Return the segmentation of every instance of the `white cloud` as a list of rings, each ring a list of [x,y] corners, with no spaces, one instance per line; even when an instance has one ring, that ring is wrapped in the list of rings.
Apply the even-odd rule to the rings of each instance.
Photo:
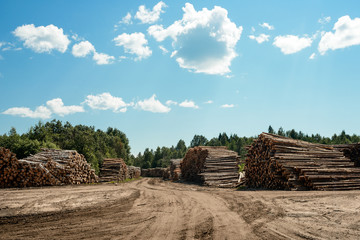
[[[95,52],[95,49],[93,45],[88,41],[83,41],[77,44],[73,45],[72,50],[72,54],[76,57],[84,57],[91,53]]]
[[[0,48],[5,45],[6,45],[6,42],[0,42]]]
[[[267,28],[269,30],[274,30],[274,26],[272,26],[268,23],[264,22],[265,23],[259,24],[259,25],[264,28]]]
[[[148,111],[156,113],[166,113],[170,111],[172,109],[162,104],[159,100],[155,99],[156,97],[155,93],[153,96],[148,99],[146,99],[142,101],[138,101],[135,106],[135,108],[141,109],[145,111]]]
[[[56,50],[62,53],[66,51],[70,41],[66,35],[64,35],[62,27],[61,29],[51,24],[47,26],[43,26],[35,27],[33,23],[28,25],[18,26],[13,33],[17,37],[24,42],[24,46],[33,50],[38,53],[42,53],[46,52],[49,53],[53,51],[51,50]]]
[[[16,116],[34,118],[46,119],[51,118],[51,117],[53,113],[62,116],[85,111],[82,106],[70,105],[72,106],[64,106],[62,99],[59,98],[53,99],[46,102],[46,106],[38,106],[34,111],[29,108],[25,107],[18,107],[10,108],[2,113],[5,114]]]
[[[311,58],[311,60],[315,58],[316,54],[314,53],[312,53],[309,58],[310,60]]]
[[[166,7],[167,7],[165,3],[161,1],[154,6],[152,11],[148,9],[146,9],[145,5],[141,5],[136,13],[135,18],[140,20],[142,23],[146,23],[150,24],[155,22],[159,20],[160,16],[160,14],[164,12],[162,9]]]
[[[46,104],[48,108],[51,112],[56,114],[60,116],[63,116],[71,114],[85,111],[83,107],[81,106],[72,105],[70,106],[64,106],[63,100],[59,98],[55,98],[57,99],[50,100],[46,102]]]
[[[166,105],[170,106],[171,105],[177,105],[178,103],[177,102],[172,100],[168,100],[167,102],[166,100]]]
[[[197,109],[199,108],[194,102],[190,100],[190,101],[188,100],[186,100],[182,102],[179,104],[179,106],[187,108],[192,108]]]
[[[256,37],[257,36],[251,35],[249,37],[250,39],[255,40],[260,44],[264,42],[269,41],[269,39],[270,35],[262,34],[260,34],[260,35]]]
[[[162,51],[163,54],[167,54],[168,52],[168,50],[164,47],[160,45],[159,47]]]
[[[319,19],[318,22],[318,23],[322,24],[326,24],[330,22],[331,21],[331,17],[329,15],[328,17],[324,17]]]
[[[231,108],[235,107],[234,104],[225,104],[220,106],[222,107],[220,108]]]
[[[206,104],[212,104],[214,102],[211,100],[209,100],[204,103]]]
[[[30,109],[26,107],[18,107],[10,108],[3,112],[3,114],[11,115],[16,116],[33,118],[48,119],[50,118],[52,113],[47,107],[43,106],[39,106],[33,111]]]
[[[131,54],[138,55],[137,56],[136,60],[140,60],[147,57],[151,56],[152,52],[148,46],[147,47],[148,42],[146,39],[144,34],[140,32],[130,34],[124,33],[120,35],[113,39],[115,41],[115,45],[118,46],[123,46],[125,51],[126,52]]]
[[[148,33],[160,42],[170,36],[173,40],[172,44],[174,50],[171,56],[175,57],[180,67],[195,71],[196,73],[219,74],[223,75],[230,72],[231,61],[237,56],[235,49],[236,44],[241,37],[242,27],[238,27],[227,17],[228,13],[226,9],[216,6],[211,11],[204,7],[201,11],[196,11],[191,3],[186,3],[183,9],[184,13],[182,19],[176,21],[166,29],[160,25],[153,25],[148,28]]]
[[[251,27],[251,32],[254,33],[255,32],[255,28],[253,27]]]
[[[287,35],[285,36],[279,36],[275,37],[273,44],[275,46],[281,49],[281,52],[285,54],[292,54],[298,52],[307,47],[311,46],[313,40],[311,38],[307,37],[300,37],[293,35]]]
[[[104,53],[102,53],[94,52],[93,59],[98,65],[101,65],[110,64],[114,62],[112,61],[116,58],[113,56],[108,55]]]
[[[84,103],[86,103],[89,107],[93,109],[106,110],[111,110],[116,113],[121,112],[126,112],[127,110],[127,106],[129,106],[133,104],[128,104],[124,102],[122,98],[113,96],[109,93],[106,93],[108,92],[96,95],[88,95],[85,100]]]
[[[128,24],[132,24],[131,18],[133,17],[131,15],[128,11],[127,15],[122,18],[122,19],[119,23],[130,25]]]
[[[324,55],[329,49],[334,50],[344,48],[351,46],[360,44],[360,18],[354,18],[353,20],[347,15],[339,18],[337,22],[334,25],[333,29],[335,32],[331,32],[322,33],[322,36],[318,46],[318,49],[321,55]]]

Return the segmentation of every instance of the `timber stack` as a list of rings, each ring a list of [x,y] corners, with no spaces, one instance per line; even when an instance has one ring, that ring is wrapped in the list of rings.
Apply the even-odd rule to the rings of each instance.
[[[83,155],[78,154],[76,151],[43,149],[43,152],[31,156],[24,159],[18,160],[15,154],[9,150],[4,148],[0,148],[0,187],[22,187],[43,186],[47,186],[67,184],[76,184],[97,182],[97,177],[94,171],[86,161]]]
[[[128,169],[126,164],[123,159],[119,158],[104,158],[103,161],[102,167],[101,167],[99,176],[101,182],[122,181],[124,181],[128,176]]]
[[[157,167],[158,168],[154,168],[142,169],[141,172],[141,176],[144,177],[156,177],[167,178],[165,177],[169,174],[167,173],[168,169],[167,168],[163,168]]]
[[[355,166],[358,167],[360,167],[360,143],[354,143],[352,144],[331,145],[336,149],[344,153],[344,156],[348,157],[351,161],[353,161]]]
[[[126,167],[128,168],[128,176],[127,178],[131,179],[135,179],[140,177],[141,175],[141,171],[140,167],[130,166]]]
[[[180,162],[181,164],[182,159],[171,159],[170,162],[170,180],[174,181],[178,181],[180,179],[181,175]]]
[[[95,173],[95,170],[91,168],[91,164],[87,163],[85,156],[81,154],[74,150],[45,149],[41,149],[42,151],[34,155],[32,155],[24,159],[19,160],[19,162],[23,162],[40,166],[44,166],[51,174],[63,184],[72,184],[93,183],[98,182],[98,177]]]
[[[238,170],[238,155],[236,152],[229,150],[225,147],[220,147],[200,146],[189,149],[185,156],[180,165],[181,171],[181,178],[187,181],[198,182],[208,186],[221,187],[236,187],[238,184],[238,179],[239,175]]]
[[[245,167],[246,176],[245,177],[245,183],[248,187],[272,189],[301,190],[347,190],[360,189],[360,168],[355,167],[354,162],[343,151],[348,148],[320,144],[316,144],[266,133],[259,134],[259,136],[248,149]]]

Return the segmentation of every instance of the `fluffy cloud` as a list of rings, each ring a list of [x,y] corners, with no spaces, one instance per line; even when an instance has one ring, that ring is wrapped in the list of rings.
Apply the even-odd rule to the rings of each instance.
[[[166,100],[166,105],[170,106],[171,105],[177,105],[178,103],[177,102],[172,100],[168,100],[167,102]]]
[[[98,65],[102,65],[109,64],[113,63],[113,60],[116,58],[113,56],[111,56],[104,53],[100,53],[94,52],[93,59]]]
[[[324,17],[319,19],[318,22],[318,23],[323,24],[329,23],[331,19],[331,18],[329,15],[328,17]]]
[[[170,36],[173,40],[172,44],[174,50],[171,56],[175,57],[180,67],[195,71],[196,73],[219,74],[223,75],[230,72],[231,61],[237,56],[235,49],[236,44],[241,37],[242,27],[237,27],[235,23],[231,22],[227,15],[228,14],[226,9],[216,6],[211,10],[204,8],[200,11],[196,11],[191,3],[186,3],[183,9],[184,13],[182,19],[175,22],[167,28],[160,25],[153,25],[148,28],[148,33],[160,42]]]
[[[234,104],[225,104],[220,106],[222,107],[220,108],[231,108],[235,107]]]
[[[11,115],[16,116],[33,118],[48,119],[50,118],[52,113],[47,107],[43,106],[39,106],[33,112],[31,109],[24,107],[18,107],[10,108],[3,112],[3,114]]]
[[[115,45],[118,46],[123,46],[125,51],[126,52],[131,54],[138,55],[137,56],[136,60],[140,60],[147,57],[151,56],[152,52],[148,46],[147,47],[148,42],[146,39],[144,34],[139,32],[140,33],[134,33],[130,34],[124,33],[120,35],[113,39],[115,41]]]
[[[268,23],[264,22],[265,23],[259,24],[259,25],[264,28],[267,28],[269,30],[274,30],[274,26],[272,26]]]
[[[310,60],[311,58],[311,60],[315,58],[316,54],[314,53],[312,53],[309,58]]]
[[[73,45],[72,50],[72,54],[76,57],[84,57],[91,53],[95,52],[95,49],[93,45],[88,41],[83,41],[77,44]]]
[[[285,54],[292,54],[298,52],[307,47],[311,46],[313,40],[311,38],[307,37],[300,37],[293,35],[288,35],[284,36],[277,36],[274,40],[273,45],[281,49],[281,52]]]
[[[206,104],[212,104],[214,102],[211,100],[209,100],[204,103]]]
[[[38,106],[34,111],[26,107],[17,107],[11,108],[3,112],[3,114],[18,116],[23,117],[35,118],[46,119],[51,118],[52,114],[56,114],[60,116],[64,116],[70,114],[81,112],[85,112],[82,106],[74,106],[76,105],[68,106],[64,106],[62,99],[58,98],[55,99],[53,99],[46,102],[46,106]]]
[[[320,41],[318,47],[318,49],[321,55],[325,54],[329,49],[334,50],[344,48],[351,46],[360,44],[360,18],[355,18],[352,20],[347,14],[346,16],[340,17],[334,25],[333,30],[336,32],[329,32],[323,33]]]
[[[81,106],[72,105],[70,106],[64,106],[63,100],[59,98],[55,98],[57,99],[50,100],[46,102],[46,104],[48,108],[51,112],[56,114],[60,116],[63,116],[80,112],[84,112],[85,111],[83,107]]]
[[[156,97],[155,93],[153,96],[148,99],[146,99],[142,101],[138,101],[135,106],[135,108],[141,109],[145,111],[148,111],[156,113],[166,113],[170,111],[172,109],[162,104],[159,100],[155,99]]]
[[[106,110],[111,110],[116,113],[121,112],[126,112],[127,110],[127,106],[129,106],[132,104],[128,104],[123,101],[122,98],[113,96],[109,93],[101,93],[103,94],[93,95],[88,95],[85,100],[84,103],[86,103],[89,107],[93,109]]]
[[[270,35],[262,34],[260,34],[260,35],[256,37],[257,36],[251,35],[249,37],[250,39],[255,40],[260,44],[264,42],[269,41],[269,39]]]
[[[200,108],[192,101],[186,100],[182,102],[179,104],[179,106],[187,108],[192,108],[196,109]]]
[[[46,52],[49,53],[53,50],[56,50],[62,53],[66,51],[70,41],[66,35],[64,35],[62,27],[61,29],[53,25],[35,27],[33,23],[28,25],[18,26],[13,33],[17,37],[22,41],[24,41],[24,46],[33,50],[38,53],[42,53]]]
[[[138,10],[135,16],[135,18],[140,20],[142,23],[146,23],[150,24],[155,22],[159,20],[160,16],[160,14],[164,12],[162,9],[166,7],[166,4],[163,2],[161,1],[154,6],[152,11],[148,9],[145,8],[145,5],[141,5]]]

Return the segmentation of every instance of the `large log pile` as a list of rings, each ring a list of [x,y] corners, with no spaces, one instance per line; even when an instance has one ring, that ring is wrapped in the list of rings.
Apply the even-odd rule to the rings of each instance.
[[[15,154],[11,153],[10,150],[4,148],[0,148],[0,187],[21,187],[42,186],[46,186],[68,184],[93,183],[99,181],[94,171],[86,161],[83,155],[78,154],[76,151],[43,149],[43,152],[36,154],[24,159],[18,160]]]
[[[344,153],[344,156],[348,157],[351,161],[353,161],[355,166],[358,167],[360,167],[360,143],[355,143],[353,144],[349,144],[333,145],[334,148]]]
[[[100,175],[99,173],[100,180],[101,182],[120,181],[124,181],[128,176],[128,169],[126,164],[123,159],[119,158],[105,158],[103,161],[102,167],[100,170]]]
[[[360,169],[354,166],[354,162],[336,147],[327,145],[309,143],[304,141],[296,140],[266,133],[262,133],[249,148],[245,168],[246,175],[245,182],[248,187],[275,189],[283,189],[304,190],[308,189],[321,190],[345,190],[360,189]]]
[[[174,181],[178,181],[180,179],[181,175],[180,162],[181,164],[182,159],[171,159],[170,162],[170,180]]]
[[[181,176],[183,180],[203,183],[204,185],[220,187],[233,187],[237,186],[238,182],[238,155],[236,152],[228,150],[226,147],[216,147],[200,146],[189,149],[185,156],[180,165],[181,171]]]

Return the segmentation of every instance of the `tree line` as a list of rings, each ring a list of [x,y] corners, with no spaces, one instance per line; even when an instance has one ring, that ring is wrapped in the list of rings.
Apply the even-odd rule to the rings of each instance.
[[[126,164],[137,166],[144,168],[167,167],[170,163],[170,159],[183,158],[189,148],[197,146],[225,146],[229,149],[237,152],[243,160],[246,156],[246,146],[252,144],[254,137],[240,137],[236,134],[227,135],[226,133],[221,133],[216,137],[209,139],[202,135],[195,135],[191,141],[189,146],[186,146],[185,141],[180,139],[175,146],[167,147],[157,147],[155,150],[146,148],[143,153],[139,153],[135,156],[131,154],[129,141],[125,133],[116,128],[109,127],[105,132],[92,126],[78,125],[73,126],[68,122],[63,123],[55,119],[45,123],[39,122],[30,128],[28,132],[20,135],[17,133],[15,128],[11,128],[8,134],[0,135],[0,146],[7,148],[16,154],[19,159],[41,151],[41,148],[51,148],[75,150],[84,155],[87,160],[98,173],[104,158],[123,158]],[[331,137],[325,137],[318,134],[313,134],[309,135],[293,129],[286,131],[281,127],[276,131],[270,125],[267,132],[291,138],[315,143],[328,144],[343,144],[360,142],[360,135],[349,135],[342,131],[339,135],[335,134]]]

